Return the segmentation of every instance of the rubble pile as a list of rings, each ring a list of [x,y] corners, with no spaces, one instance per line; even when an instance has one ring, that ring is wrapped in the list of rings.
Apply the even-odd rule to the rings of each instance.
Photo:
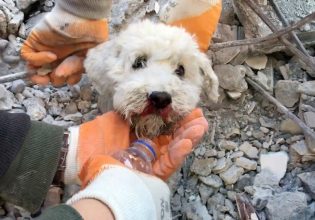
[[[246,5],[244,0],[223,0],[223,11],[217,31],[214,36],[212,46],[207,53],[213,62],[213,68],[220,81],[220,97],[218,103],[211,103],[204,99],[201,104],[210,126],[209,132],[201,143],[187,159],[181,170],[174,174],[168,183],[172,192],[171,202],[174,219],[211,220],[225,220],[240,219],[240,198],[248,198],[248,205],[253,208],[246,210],[261,219],[280,220],[296,219],[315,220],[315,142],[296,122],[280,112],[274,104],[249,84],[247,78],[253,80],[287,109],[299,118],[310,129],[315,129],[315,70],[310,68],[277,39],[249,45],[215,48],[222,42],[264,37],[274,32]],[[21,80],[0,84],[0,109],[12,112],[26,112],[32,119],[66,127],[79,124],[92,119],[101,113],[102,103],[98,101],[98,96],[87,78],[83,77],[80,83],[74,86],[58,88],[37,86]],[[55,5],[53,0],[40,1],[32,0],[0,0],[0,76],[24,70],[25,65],[18,55],[21,44],[37,21]],[[146,17],[156,18],[156,1],[134,0],[114,0],[110,22],[113,35],[130,22]],[[288,23],[296,22],[315,11],[315,2],[310,0],[298,0],[294,1],[272,0],[278,4]],[[311,22],[294,31],[310,56],[314,56],[315,34],[315,23]],[[63,190],[54,186],[47,196],[43,209],[64,200],[76,191],[76,186],[68,186]],[[0,218],[11,219],[31,219],[31,214],[13,205],[0,202]],[[269,1],[263,0],[254,0],[258,5],[279,30],[286,26],[278,17]],[[160,0],[160,4],[167,2]]]

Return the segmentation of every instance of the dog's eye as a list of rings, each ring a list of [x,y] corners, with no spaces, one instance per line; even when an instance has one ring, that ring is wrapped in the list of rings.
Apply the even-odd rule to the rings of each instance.
[[[183,77],[185,74],[185,69],[183,65],[179,65],[175,71],[175,72],[178,76]]]
[[[134,69],[138,69],[146,67],[147,59],[145,56],[140,56],[142,57],[137,57],[133,64],[132,63],[132,68]]]

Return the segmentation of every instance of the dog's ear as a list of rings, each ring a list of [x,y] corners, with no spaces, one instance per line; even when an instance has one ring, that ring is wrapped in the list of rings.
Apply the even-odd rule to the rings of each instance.
[[[85,59],[84,64],[85,70],[87,74],[93,85],[100,95],[99,99],[99,103],[103,103],[101,109],[102,112],[106,112],[112,109],[112,98],[114,90],[117,80],[116,76],[121,74],[115,74],[121,72],[122,67],[120,59],[118,59],[120,53],[115,40],[111,40],[101,44],[94,48],[89,50]]]
[[[200,69],[200,72],[203,78],[203,92],[207,98],[213,101],[213,102],[217,102],[219,97],[219,83],[218,78],[212,68],[212,65],[211,61],[204,53],[200,53],[200,55],[198,57]]]

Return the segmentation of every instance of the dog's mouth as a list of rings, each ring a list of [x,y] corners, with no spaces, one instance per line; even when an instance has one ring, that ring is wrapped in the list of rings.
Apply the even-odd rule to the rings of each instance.
[[[146,116],[152,114],[158,115],[162,117],[163,121],[167,121],[170,115],[173,111],[172,106],[170,105],[165,106],[167,107],[161,108],[157,108],[149,101],[147,105],[143,111],[140,115],[141,116]]]

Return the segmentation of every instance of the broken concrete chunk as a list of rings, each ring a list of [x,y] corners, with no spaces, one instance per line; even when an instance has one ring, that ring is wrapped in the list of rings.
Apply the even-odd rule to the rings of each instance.
[[[211,172],[213,167],[216,165],[218,159],[212,158],[201,159],[195,158],[193,164],[191,166],[191,171],[197,174],[202,176],[206,176],[210,175]]]
[[[208,177],[200,176],[199,175],[199,179],[205,184],[212,187],[216,188],[220,188],[223,184],[222,180],[221,179],[218,175],[210,174],[212,175],[206,176]]]
[[[251,143],[250,145],[250,143],[246,141],[246,142],[243,143],[239,148],[239,149],[245,153],[245,155],[249,157],[250,158],[258,158],[258,152],[257,148],[253,147]]]
[[[298,176],[301,180],[303,184],[306,191],[310,194],[313,199],[315,199],[315,171],[311,172],[308,172],[299,174]]]
[[[287,107],[292,107],[298,102],[300,95],[298,91],[299,82],[295,81],[285,80],[279,80],[276,85],[275,88],[275,95],[278,100],[279,101],[284,105]]]
[[[247,170],[256,170],[257,164],[257,162],[253,160],[248,159],[244,157],[240,157],[236,159],[235,164]]]
[[[289,119],[286,119],[282,121],[280,125],[280,131],[295,135],[302,134],[303,132],[303,131],[293,120]]]
[[[274,152],[266,154],[261,154],[260,156],[260,160],[261,170],[263,170],[267,169],[273,173],[279,182],[284,176],[286,172],[287,167],[287,163],[289,159],[287,153],[282,151],[283,152]]]
[[[311,128],[315,128],[315,113],[313,112],[305,112],[304,115],[304,119],[306,124]]]
[[[306,82],[305,82],[301,84],[299,84],[298,88],[298,92],[300,92],[307,95],[314,96],[315,96],[315,81],[308,81]]]
[[[241,175],[244,173],[244,169],[235,165],[234,165],[229,168],[229,169],[224,172],[220,174],[220,176],[226,185],[228,185],[236,183]]]
[[[267,64],[268,58],[266,55],[262,55],[258,56],[248,57],[245,61],[246,64],[252,68],[258,70],[264,69],[265,68]]]

